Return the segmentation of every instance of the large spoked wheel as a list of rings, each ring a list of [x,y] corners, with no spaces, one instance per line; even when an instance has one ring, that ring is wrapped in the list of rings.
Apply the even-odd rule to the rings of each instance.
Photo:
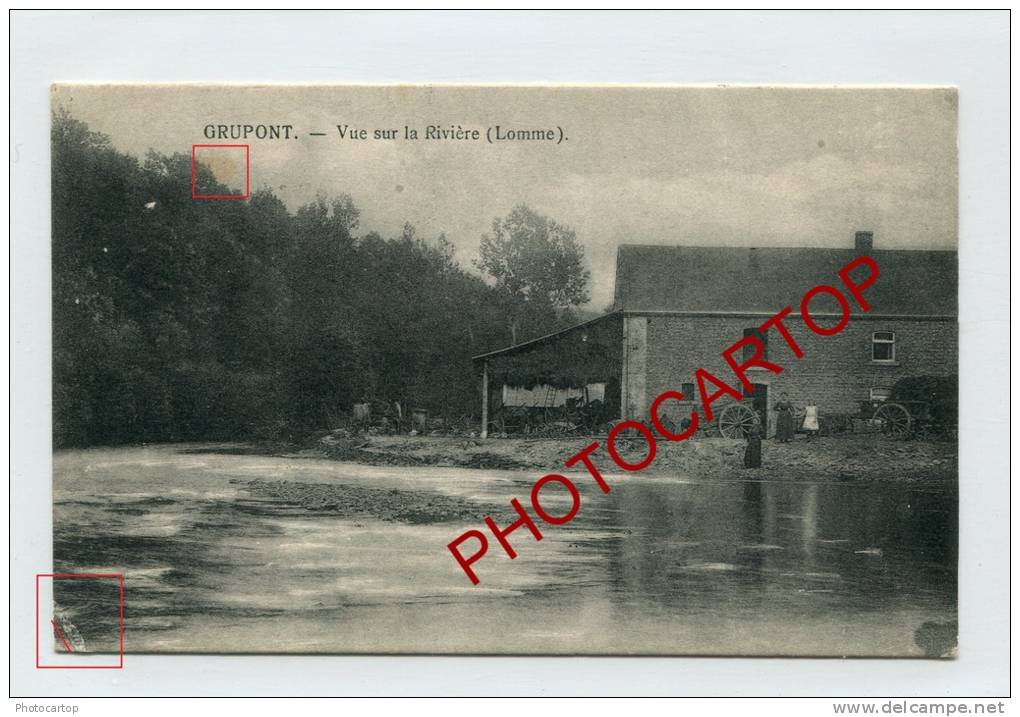
[[[895,403],[888,403],[879,407],[874,414],[873,418],[881,422],[883,434],[895,438],[905,438],[910,435],[912,427],[912,420],[909,411],[902,405]]]
[[[726,438],[743,439],[756,427],[761,423],[758,414],[745,404],[734,404],[723,410],[718,419],[718,427],[721,434]]]

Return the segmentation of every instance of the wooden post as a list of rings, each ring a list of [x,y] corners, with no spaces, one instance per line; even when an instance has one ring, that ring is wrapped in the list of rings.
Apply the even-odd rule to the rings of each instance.
[[[480,435],[482,439],[486,439],[488,435],[488,405],[489,401],[488,378],[487,361],[483,361],[482,383],[481,391],[482,395],[481,431]]]

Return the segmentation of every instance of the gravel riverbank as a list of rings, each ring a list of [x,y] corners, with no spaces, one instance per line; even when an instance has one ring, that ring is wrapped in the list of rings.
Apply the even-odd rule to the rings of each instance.
[[[873,435],[819,438],[809,441],[800,436],[791,443],[763,442],[763,468],[751,471],[743,468],[744,441],[719,438],[703,438],[675,444],[659,441],[654,462],[645,473],[703,479],[745,479],[751,477],[801,481],[874,481],[954,483],[957,476],[957,445],[953,442],[892,440]],[[539,472],[563,470],[563,461],[597,439],[602,445],[592,458],[604,472],[619,472],[604,449],[605,437],[490,439],[436,436],[363,435],[334,444],[318,442],[301,454],[366,464],[431,465]],[[621,440],[621,453],[640,459],[645,449],[642,440]]]

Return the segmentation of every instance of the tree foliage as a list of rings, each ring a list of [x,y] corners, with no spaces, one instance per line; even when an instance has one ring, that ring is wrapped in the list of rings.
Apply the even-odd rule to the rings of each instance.
[[[582,305],[589,300],[588,287],[590,273],[585,266],[583,247],[579,244],[573,230],[535,212],[524,204],[514,207],[507,217],[493,219],[491,234],[483,235],[480,244],[480,258],[475,264],[494,279],[503,309],[507,314],[515,343],[538,335],[541,328],[562,318],[570,307]]]
[[[66,113],[58,111],[53,120],[53,348],[54,436],[56,445],[84,445],[147,441],[299,436],[304,431],[329,426],[358,399],[385,399],[455,418],[478,410],[478,383],[471,356],[505,346],[511,340],[498,289],[455,264],[452,245],[442,236],[423,239],[409,223],[396,238],[361,231],[359,212],[350,196],[320,197],[292,213],[271,191],[256,191],[248,201],[195,200],[190,197],[191,157],[151,153],[141,161],[112,149],[109,141]],[[568,240],[557,227],[547,231],[554,245]],[[557,317],[546,317],[542,331],[555,329]],[[213,176],[200,176],[203,186],[216,187]],[[550,284],[539,290],[552,297]]]

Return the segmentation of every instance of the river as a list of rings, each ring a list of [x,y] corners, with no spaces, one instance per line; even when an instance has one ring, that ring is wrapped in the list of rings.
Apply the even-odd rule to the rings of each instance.
[[[315,512],[280,499],[251,493],[240,480],[292,481],[398,491],[410,501],[437,493],[486,506],[526,498],[536,475],[503,471],[366,466],[320,460],[225,454],[217,448],[191,445],[61,451],[54,455],[54,541],[56,571],[125,574],[125,649],[130,652],[501,653],[866,656],[937,656],[951,653],[956,618],[957,496],[953,489],[878,483],[789,482],[776,475],[760,481],[718,481],[636,474],[609,477],[610,495],[584,483],[580,514],[565,526],[544,526],[541,543],[521,529],[510,537],[520,556],[511,562],[492,539],[489,553],[475,565],[482,583],[473,587],[447,550],[448,542],[480,521],[409,522]],[[111,650],[117,633],[113,593],[93,580],[56,585],[60,614],[90,651]]]

